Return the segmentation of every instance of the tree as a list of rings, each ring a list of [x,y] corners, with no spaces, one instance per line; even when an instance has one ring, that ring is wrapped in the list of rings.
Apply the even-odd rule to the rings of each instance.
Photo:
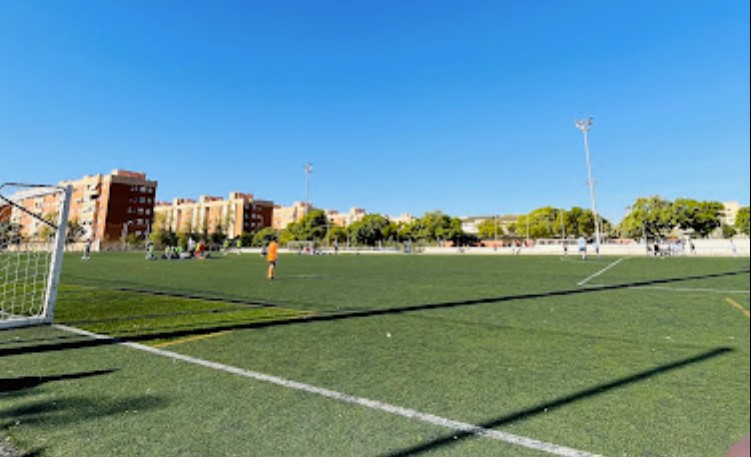
[[[12,245],[16,245],[20,244],[23,238],[22,233],[22,226],[17,223],[13,223],[9,221],[0,221],[0,238],[4,239],[6,244],[0,244],[0,250]]]
[[[691,228],[702,237],[706,237],[717,228],[722,225],[722,214],[725,206],[722,203],[714,201],[701,201],[699,207]]]
[[[271,227],[267,227],[262,229],[255,234],[252,239],[252,246],[256,247],[260,247],[265,246],[269,244],[271,240],[277,237],[277,231]]]
[[[703,238],[707,237],[711,232],[721,226],[722,213],[724,206],[721,202],[699,201],[691,199],[680,198],[675,200],[672,206],[672,218],[673,226],[677,225],[684,230],[692,230],[699,236]]]
[[[456,246],[460,246],[470,244],[470,242],[474,243],[477,237],[466,235],[462,228],[462,223],[460,219],[456,217],[450,219],[448,227],[443,228],[444,239],[448,239]]]
[[[153,222],[151,226],[154,232],[155,232],[161,229],[164,230],[168,230],[169,228],[167,222],[167,214],[162,212],[155,212],[153,216]]]
[[[225,231],[220,230],[220,227],[217,227],[217,230],[209,234],[208,241],[209,242],[213,245],[217,246],[222,245],[227,236],[224,232]]]
[[[749,222],[749,206],[746,206],[739,209],[735,222],[735,227],[737,231],[744,234],[748,237],[750,235]]]
[[[290,223],[284,231],[280,235],[281,242],[298,241],[319,241],[325,238],[330,222],[328,218],[323,210],[313,209],[306,214],[299,222]]]
[[[454,221],[447,215],[440,211],[426,212],[412,227],[411,234],[417,239],[429,242],[441,240],[454,240],[462,234],[461,223],[458,218]]]
[[[174,232],[168,229],[163,226],[159,226],[161,227],[151,233],[149,238],[155,245],[158,249],[162,249],[167,246],[178,246],[178,235]]]
[[[622,237],[639,239],[645,236],[648,238],[663,237],[674,227],[675,223],[674,212],[672,207],[672,203],[657,196],[639,197],[629,208],[629,212],[624,218],[619,226],[619,231]]]
[[[482,239],[492,239],[499,238],[503,237],[505,233],[502,227],[498,222],[496,217],[486,219],[478,225],[478,236]]]
[[[529,234],[531,238],[550,238],[554,237],[553,225],[555,224],[558,215],[557,210],[549,206],[533,210],[528,216],[529,220]]]
[[[418,221],[413,221],[409,222],[401,222],[396,225],[396,240],[400,242],[411,241],[415,241],[418,239],[419,223]]]
[[[335,242],[342,243],[346,243],[348,239],[348,233],[346,229],[336,225],[330,227],[328,235],[328,241],[331,243]]]
[[[228,205],[226,211],[226,212],[222,221],[221,226],[224,230],[226,237],[230,236],[232,232],[232,228],[234,224],[234,218],[235,210],[234,205]]]
[[[725,224],[723,223],[721,226],[723,239],[724,238],[729,239],[736,235],[737,232],[734,226]]]
[[[73,219],[68,223],[66,237],[66,243],[73,243],[80,240],[86,232],[83,226],[77,219]]]
[[[370,246],[374,246],[383,241],[387,232],[389,232],[390,221],[385,217],[379,214],[368,214],[360,220],[350,225],[349,232],[356,243]]]
[[[241,246],[245,247],[252,246],[254,236],[251,232],[243,231],[239,236]]]
[[[594,214],[591,210],[578,207],[574,207],[567,211],[548,206],[536,209],[526,215],[519,216],[516,222],[509,225],[509,232],[520,237],[528,237],[533,239],[546,238],[560,238],[565,230],[566,237],[577,236],[593,237],[595,233]],[[606,219],[599,216],[601,234],[608,234],[612,229],[611,223]]]
[[[36,236],[39,240],[46,241],[51,239],[54,235],[56,230],[55,231],[54,225],[43,224],[36,234]],[[51,224],[56,224],[58,217],[58,211],[54,211],[44,215],[43,218]]]

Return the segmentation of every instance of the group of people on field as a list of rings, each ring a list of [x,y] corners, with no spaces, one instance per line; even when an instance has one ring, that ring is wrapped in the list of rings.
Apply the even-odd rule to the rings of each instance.
[[[174,259],[190,259],[197,258],[202,259],[210,257],[206,244],[202,242],[195,242],[191,237],[187,244],[187,249],[183,250],[181,246],[165,246],[164,252],[161,258],[169,260]],[[150,241],[147,245],[147,252],[146,259],[151,260],[156,260],[157,258],[154,254],[154,243]]]

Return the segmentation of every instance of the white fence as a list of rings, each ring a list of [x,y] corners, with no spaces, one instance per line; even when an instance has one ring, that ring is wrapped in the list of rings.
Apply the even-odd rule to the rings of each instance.
[[[469,254],[502,255],[517,255],[564,255],[564,247],[559,244],[548,244],[522,248],[502,247],[495,249],[491,247],[469,247],[465,248],[447,247],[426,247],[423,252],[427,254]],[[748,238],[731,240],[721,239],[693,240],[695,248],[693,254],[688,245],[684,243],[683,248],[677,255],[686,256],[729,257],[733,256],[742,257],[749,257],[750,249],[750,242]],[[600,255],[617,256],[642,256],[653,255],[644,243],[632,243],[628,244],[603,244],[600,249]],[[576,244],[568,244],[568,255],[578,255],[578,249]],[[588,255],[595,255],[593,245],[588,245]],[[663,251],[667,250],[667,245],[663,244],[659,247]]]

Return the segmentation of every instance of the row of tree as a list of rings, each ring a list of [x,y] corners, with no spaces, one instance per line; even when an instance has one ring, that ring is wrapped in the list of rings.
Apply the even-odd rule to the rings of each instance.
[[[629,208],[629,212],[618,226],[620,236],[626,238],[665,237],[677,228],[698,238],[704,238],[718,229],[722,229],[723,236],[730,237],[739,232],[749,236],[749,206],[743,207],[738,212],[734,226],[724,225],[722,218],[725,207],[722,203],[714,201],[700,201],[692,199],[680,198],[673,201],[666,200],[658,196],[638,198]]]
[[[545,206],[506,223],[504,218],[488,218],[479,225],[478,235],[463,232],[461,220],[438,211],[430,212],[410,222],[395,222],[380,214],[369,214],[345,228],[333,225],[322,210],[312,210],[298,222],[291,223],[285,229],[278,231],[271,228],[265,228],[255,233],[243,233],[239,241],[241,246],[264,246],[275,236],[284,244],[294,241],[310,241],[329,246],[336,244],[354,246],[388,246],[407,242],[425,244],[450,243],[455,246],[473,245],[485,240],[546,239],[577,238],[581,236],[592,238],[595,232],[595,216],[591,210],[577,207],[568,210]],[[628,209],[628,213],[619,225],[614,225],[605,218],[598,217],[599,228],[603,239],[616,238],[663,238],[671,235],[676,229],[693,237],[704,238],[721,228],[724,236],[731,236],[737,233],[749,234],[749,207],[740,208],[734,227],[723,226],[722,219],[724,207],[722,203],[681,198],[671,202],[658,196],[638,198]],[[220,229],[212,233],[176,233],[160,227],[151,234],[151,240],[160,245],[185,245],[190,237],[216,246],[225,243],[226,237]]]

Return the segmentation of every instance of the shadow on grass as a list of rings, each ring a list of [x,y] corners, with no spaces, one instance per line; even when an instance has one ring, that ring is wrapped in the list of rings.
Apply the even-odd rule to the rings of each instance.
[[[152,409],[165,407],[169,402],[161,397],[150,395],[108,398],[95,398],[80,396],[73,396],[25,402],[21,405],[12,408],[0,409],[0,431],[20,422],[27,426],[40,424],[51,425],[65,424],[67,425],[78,422],[97,420],[102,417],[135,413]]]
[[[661,366],[589,388],[548,402],[539,404],[477,425],[478,431],[458,431],[404,450],[382,455],[381,457],[406,457],[419,455],[439,448],[457,444],[468,438],[476,437],[481,429],[488,430],[526,420],[541,414],[549,414],[554,410],[575,402],[596,396],[675,370],[691,365],[704,362],[734,351],[728,348],[718,348],[713,350],[687,358],[666,364]]]
[[[22,451],[14,446],[9,440],[4,437],[2,433],[0,433],[0,456],[7,457],[39,457],[43,456],[45,452],[45,448],[39,448],[32,450],[26,451]]]
[[[45,376],[29,376],[13,378],[0,378],[0,393],[19,391],[36,387],[50,382],[80,379],[113,373],[116,370],[111,369],[107,370],[97,370],[85,372]]]
[[[561,296],[573,296],[659,284],[665,284],[700,279],[716,278],[746,274],[750,271],[746,269],[738,271],[634,282],[614,285],[599,286],[535,293],[473,299],[449,302],[424,304],[326,314],[298,316],[290,319],[272,320],[258,322],[240,323],[229,321],[225,323],[213,323],[208,326],[204,325],[181,327],[168,327],[166,331],[150,332],[136,332],[132,334],[123,333],[111,338],[83,339],[73,341],[33,345],[21,345],[13,347],[0,348],[0,357],[27,354],[48,352],[72,349],[88,348],[125,342],[140,342],[161,339],[178,338],[206,334],[226,330],[265,328],[372,317],[469,306],[500,303],[512,301],[537,299]]]

